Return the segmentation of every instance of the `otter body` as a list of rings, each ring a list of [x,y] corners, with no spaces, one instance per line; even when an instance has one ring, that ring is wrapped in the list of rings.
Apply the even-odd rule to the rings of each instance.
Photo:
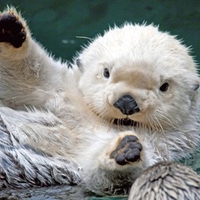
[[[160,161],[167,160],[172,161],[188,156],[197,146],[199,139],[199,123],[198,119],[199,109],[199,80],[195,64],[186,47],[175,38],[166,33],[161,32],[151,25],[139,25],[125,24],[122,28],[114,27],[101,36],[94,39],[74,60],[70,68],[67,63],[53,59],[33,38],[23,18],[13,8],[9,8],[0,15],[0,98],[1,102],[0,113],[1,134],[0,145],[0,186],[19,188],[38,185],[73,184],[83,184],[86,188],[99,194],[126,193],[134,181],[144,169]]]

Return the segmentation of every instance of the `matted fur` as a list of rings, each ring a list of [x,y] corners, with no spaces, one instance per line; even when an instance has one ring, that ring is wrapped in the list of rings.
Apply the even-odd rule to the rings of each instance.
[[[88,189],[100,194],[109,193],[126,192],[130,186],[143,170],[159,161],[167,160],[172,161],[188,156],[197,146],[199,139],[199,90],[197,89],[199,82],[196,66],[186,47],[174,37],[162,32],[152,25],[141,25],[125,24],[121,27],[110,28],[104,35],[96,38],[75,58],[70,69],[67,64],[55,59],[47,53],[42,46],[35,41],[31,35],[26,23],[14,8],[9,8],[0,15],[7,13],[13,14],[21,21],[26,32],[26,38],[21,47],[15,48],[9,43],[0,42],[0,97],[1,101],[0,114],[1,118],[0,161],[0,187],[15,187],[19,188],[36,185],[51,185],[59,183],[76,184],[80,182]],[[140,160],[126,165],[118,165],[110,155],[126,135],[136,135],[143,148],[140,155]],[[129,116],[124,115],[112,104],[125,94],[133,95],[141,111]],[[136,122],[136,126],[114,125],[114,120],[119,121],[127,117]],[[170,88],[165,92],[160,91],[160,87],[167,82]],[[105,67],[109,70],[110,76],[106,78],[103,74]]]
[[[142,175],[137,178],[132,187],[129,196],[129,200],[146,200],[144,199],[153,200],[173,200],[171,199],[180,200],[200,200],[200,176],[196,173],[190,168],[177,163],[160,162],[156,164],[144,171]]]

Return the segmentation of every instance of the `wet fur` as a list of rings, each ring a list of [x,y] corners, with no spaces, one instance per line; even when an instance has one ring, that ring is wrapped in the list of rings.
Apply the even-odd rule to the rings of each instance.
[[[129,196],[128,200],[139,200],[150,199],[161,200],[159,199],[166,200],[174,199],[179,200],[183,200],[187,199],[192,200],[196,200],[200,199],[200,176],[196,173],[190,168],[177,163],[162,162],[156,164],[144,171],[142,175],[137,178],[132,187]]]
[[[143,170],[159,161],[166,160],[172,161],[188,156],[197,146],[199,139],[199,92],[196,88],[199,82],[195,63],[189,54],[189,50],[174,37],[166,33],[159,32],[157,28],[150,25],[139,25],[125,24],[122,28],[115,27],[106,32],[104,36],[98,36],[75,58],[69,69],[68,64],[55,59],[46,52],[43,47],[34,40],[25,22],[20,15],[14,8],[8,8],[2,15],[8,12],[15,15],[22,23],[27,34],[26,39],[20,48],[14,48],[10,43],[0,43],[0,97],[1,101],[0,114],[1,118],[0,163],[0,187],[25,187],[34,185],[73,184],[82,184],[88,189],[100,194],[121,193],[126,193],[135,179]],[[143,147],[140,160],[121,166],[109,157],[126,135],[136,135]],[[114,120],[120,120],[126,117],[112,105],[118,98],[127,93],[133,95],[142,111],[128,117],[136,122],[136,126],[113,125]],[[159,92],[159,88],[166,80],[171,85],[166,93]],[[108,79],[102,76],[105,67],[109,69],[111,75]]]

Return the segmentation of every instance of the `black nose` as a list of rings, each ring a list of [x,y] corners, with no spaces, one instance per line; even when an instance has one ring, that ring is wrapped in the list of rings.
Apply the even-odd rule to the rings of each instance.
[[[113,105],[117,108],[125,115],[131,115],[140,111],[140,110],[136,102],[133,97],[132,97],[129,95],[124,95],[124,96],[117,100]]]

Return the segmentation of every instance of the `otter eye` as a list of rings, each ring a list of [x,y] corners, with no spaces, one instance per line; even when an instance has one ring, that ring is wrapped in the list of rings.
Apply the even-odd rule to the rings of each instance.
[[[110,77],[110,73],[108,69],[109,68],[104,68],[103,75],[105,78],[109,78]]]
[[[169,84],[167,82],[163,84],[160,86],[160,91],[165,92],[168,90],[169,86]]]
[[[195,91],[199,88],[199,84],[195,84],[194,87],[194,91]]]

